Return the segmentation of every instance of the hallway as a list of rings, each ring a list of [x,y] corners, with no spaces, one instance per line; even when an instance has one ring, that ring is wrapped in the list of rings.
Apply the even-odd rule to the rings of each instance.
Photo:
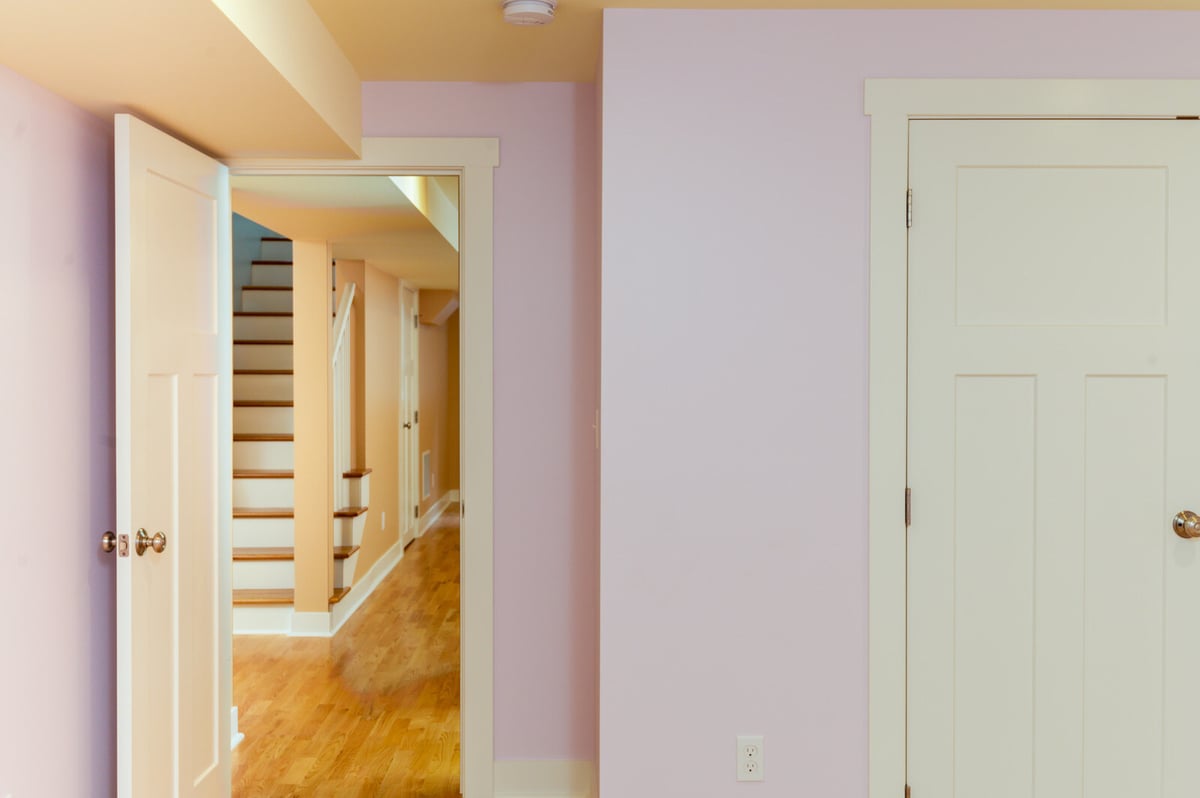
[[[233,798],[301,796],[401,796],[416,798],[457,798],[459,792],[459,516],[456,504],[425,535],[409,546],[401,562],[333,639],[292,638],[280,636],[239,636],[234,639],[234,702],[239,708],[239,726],[247,738],[233,753]]]

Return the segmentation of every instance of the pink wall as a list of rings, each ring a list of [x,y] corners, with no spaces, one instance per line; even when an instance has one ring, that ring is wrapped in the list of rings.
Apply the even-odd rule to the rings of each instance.
[[[594,87],[574,84],[487,84],[369,83],[364,85],[364,136],[492,136],[500,138],[501,162],[495,181],[494,305],[495,409],[495,618],[496,754],[499,759],[593,759],[596,745],[596,465],[592,426],[597,388],[596,124]]]
[[[0,473],[5,499],[3,572],[0,588],[0,795],[106,796],[115,792],[115,732],[114,565],[99,549],[99,537],[114,521],[112,150],[111,127],[0,66],[0,176],[0,260],[7,299],[0,321],[0,372],[7,376],[0,398]]]
[[[868,120],[862,113],[865,77],[1200,77],[1196,51],[1200,14],[1095,12],[726,12],[617,10],[606,12],[603,87],[603,225],[600,755],[603,795],[612,798],[732,796],[737,733],[765,733],[767,782],[753,790],[756,796],[864,796],[867,788],[867,500]]]

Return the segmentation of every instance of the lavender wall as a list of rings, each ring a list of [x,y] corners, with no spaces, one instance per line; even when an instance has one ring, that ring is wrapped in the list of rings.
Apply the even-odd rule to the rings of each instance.
[[[494,309],[495,405],[495,753],[498,759],[594,759],[596,741],[596,463],[592,425],[597,391],[597,334],[596,127],[594,86],[571,84],[488,84],[368,83],[364,85],[364,136],[492,136],[500,138],[501,164],[495,175]]]
[[[0,66],[0,176],[0,263],[7,299],[0,321],[0,373],[7,375],[0,399],[0,472],[5,498],[3,573],[0,584],[0,795],[106,796],[115,792],[115,729],[114,568],[112,560],[99,552],[99,536],[114,523],[112,148],[111,127]]]
[[[737,733],[765,733],[767,782],[754,791],[757,796],[865,796],[867,786],[867,500],[868,120],[863,114],[863,80],[868,77],[1198,77],[1200,14],[1095,12],[725,12],[609,10],[605,16],[602,141],[603,225],[600,756],[603,795],[624,798],[678,795],[702,798],[732,795]]]

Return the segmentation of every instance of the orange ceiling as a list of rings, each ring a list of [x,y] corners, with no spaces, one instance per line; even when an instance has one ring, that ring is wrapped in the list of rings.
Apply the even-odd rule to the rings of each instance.
[[[363,80],[507,81],[593,81],[600,49],[602,9],[609,8],[784,9],[817,8],[869,9],[961,8],[988,9],[1200,9],[1200,0],[746,0],[560,0],[555,22],[539,29],[508,26],[502,20],[500,0],[309,0],[311,4]]]
[[[115,111],[129,111],[217,156],[347,157],[356,154],[361,141],[361,80],[508,81],[592,81],[596,75],[604,8],[918,8],[1200,9],[1200,0],[743,0],[559,0],[557,19],[547,27],[523,28],[504,24],[498,0],[155,0],[0,0],[0,62],[105,119]]]

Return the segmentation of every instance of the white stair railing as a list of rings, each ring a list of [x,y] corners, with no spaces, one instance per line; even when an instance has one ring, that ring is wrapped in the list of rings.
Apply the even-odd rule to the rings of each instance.
[[[333,325],[332,375],[334,432],[333,437],[333,480],[335,488],[335,510],[349,506],[350,499],[348,481],[342,476],[353,468],[352,457],[353,420],[352,415],[352,378],[353,346],[351,342],[350,325],[356,288],[355,283],[348,283],[343,286]]]

